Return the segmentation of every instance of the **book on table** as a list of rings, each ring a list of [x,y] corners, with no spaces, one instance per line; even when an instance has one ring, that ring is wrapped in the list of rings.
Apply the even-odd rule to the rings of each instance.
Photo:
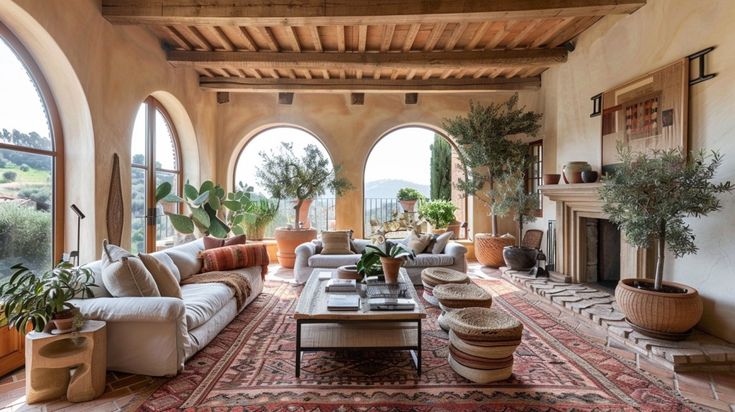
[[[352,295],[329,295],[327,303],[327,309],[331,311],[354,311],[359,310],[360,306],[360,299],[359,295],[356,294]]]
[[[404,310],[413,310],[415,307],[415,303],[413,299],[399,298],[370,298],[368,301],[370,310],[393,310],[397,311]]]
[[[356,293],[356,280],[352,279],[331,279],[327,282],[325,290],[328,292],[341,292]]]

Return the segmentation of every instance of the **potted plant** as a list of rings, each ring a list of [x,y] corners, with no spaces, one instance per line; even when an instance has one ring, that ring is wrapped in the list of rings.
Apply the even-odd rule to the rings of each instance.
[[[529,193],[526,188],[525,177],[527,162],[522,161],[515,163],[508,162],[506,166],[507,173],[497,181],[498,190],[501,200],[497,205],[496,212],[502,216],[510,213],[517,224],[517,231],[518,235],[515,246],[507,246],[503,248],[503,256],[506,266],[513,270],[529,270],[536,265],[538,250],[521,245],[524,223],[533,221],[537,218],[534,213],[538,208],[538,198],[535,193]]]
[[[419,212],[420,216],[427,220],[432,226],[434,235],[446,232],[448,225],[453,223],[455,219],[454,213],[458,208],[451,202],[444,200],[434,200],[420,205]]]
[[[303,156],[299,157],[294,151],[292,143],[282,143],[278,151],[260,152],[262,163],[255,174],[259,184],[275,199],[294,199],[294,225],[289,228],[278,228],[274,234],[279,248],[277,254],[280,265],[287,268],[293,268],[295,261],[294,249],[300,244],[316,238],[316,229],[304,228],[299,226],[301,208],[306,199],[312,199],[324,194],[328,191],[334,192],[337,197],[353,187],[349,181],[341,175],[341,167],[337,165],[332,166],[328,158],[313,144],[307,145],[304,149]]]
[[[657,258],[654,280],[629,278],[620,280],[615,292],[616,300],[631,325],[643,334],[660,338],[683,339],[702,317],[703,307],[697,290],[689,286],[663,280],[666,246],[677,258],[696,252],[695,237],[684,218],[704,216],[722,208],[717,195],[732,190],[730,182],[712,183],[713,177],[723,158],[715,151],[710,156],[701,151],[688,156],[680,149],[676,149],[634,154],[620,146],[618,150],[622,164],[615,172],[605,177],[599,191],[603,204],[603,210],[608,214],[611,221],[617,224],[630,244],[642,248],[655,245]]]
[[[485,266],[500,267],[503,263],[502,248],[513,243],[512,237],[498,236],[497,229],[497,205],[501,200],[495,189],[495,181],[507,173],[506,167],[508,159],[515,159],[527,156],[527,145],[511,140],[512,137],[523,135],[535,136],[541,128],[540,120],[543,115],[527,110],[523,107],[517,109],[518,95],[514,94],[506,103],[492,103],[487,106],[477,103],[471,102],[469,111],[466,115],[444,120],[444,127],[448,133],[455,138],[458,145],[458,156],[464,171],[464,177],[459,179],[457,187],[467,195],[472,195],[487,205],[490,211],[492,229],[490,234],[479,234],[475,236],[475,253],[479,262]]]
[[[64,333],[73,331],[73,322],[78,309],[68,301],[78,296],[82,298],[94,297],[90,287],[95,286],[92,272],[86,268],[78,268],[67,262],[62,262],[51,270],[39,275],[20,264],[12,267],[13,272],[7,283],[0,286],[0,304],[9,326],[14,328],[20,332],[25,333],[29,324],[36,332],[49,331],[53,325],[60,332]]]
[[[386,241],[386,252],[373,245],[368,245],[363,255],[364,260],[363,267],[367,268],[371,268],[378,259],[382,266],[385,283],[392,284],[398,283],[398,276],[400,268],[407,259],[413,260],[415,256],[414,252],[410,250],[403,245],[398,243],[394,244]]]
[[[250,216],[245,222],[246,232],[248,239],[260,240],[264,238],[265,229],[275,218],[279,209],[279,203],[266,199],[254,200],[249,210]]]
[[[413,213],[415,209],[415,205],[417,201],[424,198],[422,194],[416,190],[408,187],[404,187],[399,190],[397,194],[397,197],[401,206],[405,212]]]

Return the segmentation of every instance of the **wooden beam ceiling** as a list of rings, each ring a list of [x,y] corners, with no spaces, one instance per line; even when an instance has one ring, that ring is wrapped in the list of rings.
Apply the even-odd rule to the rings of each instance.
[[[385,0],[358,1],[342,0],[303,0],[296,2],[209,0],[205,2],[198,0],[102,0],[102,14],[111,22],[129,24],[191,24],[253,26],[276,25],[354,25],[398,23],[411,24],[464,21],[469,23],[493,20],[525,19],[582,16],[599,16],[631,13],[645,4],[645,0],[428,0],[405,1]]]

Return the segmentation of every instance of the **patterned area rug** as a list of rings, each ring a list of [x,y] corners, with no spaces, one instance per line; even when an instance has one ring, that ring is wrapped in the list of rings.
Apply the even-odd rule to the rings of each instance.
[[[500,280],[477,280],[480,285],[503,294],[495,298],[493,306],[516,316],[524,325],[523,342],[515,353],[514,374],[509,380],[487,385],[476,385],[454,373],[447,363],[448,337],[435,323],[440,309],[428,306],[429,318],[423,323],[423,375],[418,379],[408,352],[317,352],[303,355],[301,378],[295,378],[295,323],[292,316],[301,288],[284,283],[268,282],[263,293],[230,324],[214,341],[190,360],[181,374],[165,383],[140,405],[140,411],[179,409],[223,411],[233,410],[274,411],[472,411],[489,410],[516,411],[687,411],[692,410],[663,385],[637,371],[633,366],[587,340],[556,319],[539,310],[516,293],[506,293],[507,283]]]

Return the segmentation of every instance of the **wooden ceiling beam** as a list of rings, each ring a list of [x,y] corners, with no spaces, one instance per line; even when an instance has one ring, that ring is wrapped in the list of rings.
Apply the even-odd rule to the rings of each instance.
[[[298,2],[270,2],[260,1],[234,2],[230,0],[152,0],[143,2],[139,0],[102,0],[102,14],[110,22],[122,24],[156,24],[264,26],[285,25],[331,25],[384,24],[388,23],[411,24],[466,21],[471,23],[493,20],[549,18],[580,16],[602,16],[610,14],[629,14],[646,4],[646,0],[499,0],[487,1],[465,0],[419,0],[407,2],[400,2],[393,0],[374,0],[363,2],[340,0],[331,1],[317,0],[302,0]]]
[[[436,44],[445,30],[447,25],[446,23],[436,23],[433,27],[423,49],[425,51],[432,51],[436,45]]]
[[[224,52],[214,51],[204,52],[172,50],[168,52],[168,60],[176,67],[215,67],[228,66],[245,69],[303,69],[320,70],[326,68],[333,70],[367,70],[384,69],[388,70],[433,69],[443,70],[458,69],[477,69],[487,67],[508,67],[549,66],[565,62],[568,51],[564,48],[553,49],[472,51],[452,52],[368,53],[302,53],[284,52],[280,53],[236,52]]]
[[[362,92],[404,93],[409,92],[432,93],[446,93],[512,90],[531,90],[540,88],[540,77],[507,79],[503,78],[492,79],[486,78],[470,78],[438,80],[438,79],[420,80],[354,79],[256,79],[250,78],[200,77],[200,86],[206,90],[236,92],[288,92],[303,91],[329,93]]]
[[[381,43],[380,51],[383,52],[389,51],[391,46],[395,30],[395,24],[386,24],[384,27],[383,37]]]

